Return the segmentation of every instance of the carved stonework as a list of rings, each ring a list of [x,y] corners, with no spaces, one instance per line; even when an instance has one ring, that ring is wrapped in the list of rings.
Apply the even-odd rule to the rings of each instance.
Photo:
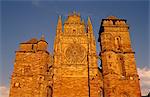
[[[119,97],[130,97],[127,93],[123,93],[119,95],[121,96]]]
[[[118,19],[117,17],[111,16],[105,19],[103,19],[101,24],[99,41],[101,46],[100,58],[97,56],[96,49],[96,43],[94,35],[92,23],[88,16],[87,24],[85,24],[79,13],[74,12],[68,16],[64,22],[61,20],[61,16],[59,16],[58,23],[56,29],[56,35],[54,43],[54,54],[50,54],[47,50],[48,43],[45,40],[43,34],[40,40],[34,38],[26,42],[20,43],[18,52],[17,50],[14,65],[14,70],[12,74],[11,79],[10,92],[9,97],[141,97],[140,90],[139,82],[139,78],[137,73],[135,60],[134,56],[134,52],[132,51],[128,27],[126,20],[122,19]],[[97,64],[98,58],[101,60],[101,70]]]
[[[71,44],[66,48],[65,55],[67,60],[71,63],[81,63],[85,57],[86,50],[82,45],[78,44]]]
[[[88,24],[87,22],[88,29],[85,29],[85,25],[84,22],[78,14],[74,13],[70,15],[69,15],[65,21],[64,22],[64,28],[63,33],[59,36],[62,38],[58,38],[54,40],[57,41],[58,39],[60,44],[59,44],[55,42],[55,45],[59,45],[59,49],[56,51],[54,52],[60,52],[60,56],[55,55],[54,57],[55,61],[54,66],[58,67],[53,71],[57,71],[56,73],[54,72],[54,90],[53,97],[90,97],[88,96],[95,97],[101,97],[99,94],[101,93],[96,90],[100,89],[101,83],[102,85],[102,80],[100,79],[99,81],[97,78],[94,80],[89,80],[91,79],[97,75],[101,74],[101,72],[98,72],[98,68],[96,54],[95,37],[94,39],[92,24],[90,20],[90,18],[88,18]],[[62,60],[60,61],[59,62],[59,57]],[[89,93],[90,89],[92,91]],[[57,81],[60,80],[61,82]]]
[[[48,82],[50,77],[52,82],[52,75],[48,75],[53,72],[52,70],[48,71],[48,63],[49,65],[51,64],[52,66],[53,63],[51,59],[52,58],[49,54],[46,49],[47,47],[47,43],[45,42],[43,37],[42,36],[42,40],[36,41],[32,39],[31,40],[19,45],[23,45],[17,52],[16,50],[16,55],[14,67],[14,71],[12,75],[10,88],[10,92],[9,97],[46,97],[46,90],[45,90],[48,85],[50,84]],[[37,46],[39,43],[40,41],[40,47],[37,47]]]
[[[104,97],[141,97],[140,91],[139,80],[138,76],[133,76],[138,74],[137,73],[135,61],[134,54],[132,50],[131,45],[129,34],[129,28],[126,22],[126,20],[117,18],[112,16],[111,16],[106,19],[103,19],[101,24],[99,40],[100,38],[101,51],[100,55],[102,60],[102,65],[104,88]],[[114,88],[109,88],[111,87],[116,87]]]

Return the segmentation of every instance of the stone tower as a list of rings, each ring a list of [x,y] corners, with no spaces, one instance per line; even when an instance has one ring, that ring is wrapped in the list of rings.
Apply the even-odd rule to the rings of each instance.
[[[141,97],[139,82],[139,77],[137,73],[135,60],[134,53],[131,47],[131,43],[129,33],[129,27],[124,19],[119,19],[113,16],[109,16],[108,18],[104,19],[102,19],[99,35],[99,40],[101,48],[101,52],[100,54],[102,61],[102,65],[104,89],[104,97]]]
[[[14,64],[14,68],[11,79],[10,92],[9,97],[52,97],[49,95],[52,95],[52,68],[51,70],[52,64],[52,58],[48,52],[47,53],[47,48],[48,44],[45,40],[43,35],[40,40],[38,40],[34,38],[26,42],[22,43],[20,43],[19,50],[16,51],[16,55]]]
[[[95,39],[93,34],[93,30],[91,22],[89,17],[88,19],[87,28],[83,20],[81,20],[80,14],[75,12],[70,14],[67,18],[64,23],[64,26],[62,26],[62,21],[60,15],[59,17],[57,26],[56,31],[56,35],[54,45],[54,68],[53,89],[53,97],[99,97],[100,93],[100,88],[102,88],[102,80],[99,79],[102,77],[101,73],[98,68],[97,62],[96,51]]]
[[[98,64],[97,63],[98,57],[96,54],[96,44],[93,30],[92,23],[89,17],[86,24],[79,13],[74,12],[69,15],[63,23],[61,19],[61,16],[59,16],[57,25],[56,30],[56,36],[54,42],[54,55],[49,54],[47,50],[48,44],[45,40],[43,34],[40,40],[34,38],[26,42],[20,43],[19,48],[16,52],[16,55],[14,65],[14,69],[11,77],[10,92],[9,97],[141,97],[139,82],[139,77],[137,73],[135,60],[134,53],[131,47],[131,43],[129,33],[129,27],[124,19],[119,19],[113,16],[109,16],[108,18],[102,20],[99,35],[99,40],[101,48],[100,56],[102,63],[102,69],[98,68]]]

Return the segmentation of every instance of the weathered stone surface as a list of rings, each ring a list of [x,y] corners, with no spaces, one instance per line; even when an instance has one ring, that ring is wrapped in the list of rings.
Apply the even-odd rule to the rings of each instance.
[[[32,38],[30,41],[31,42],[21,43],[18,51],[16,51],[16,56],[14,64],[14,70],[12,74],[11,80],[10,91],[10,97],[46,97],[48,93],[47,92],[50,86],[52,89],[52,77],[53,73],[51,69],[52,67],[52,57],[47,51],[47,45],[46,41],[42,40],[41,40],[34,42],[32,41],[31,43]]]
[[[45,40],[43,35],[40,40],[34,38],[26,42],[20,43],[19,48],[16,52],[16,55],[14,64],[14,68],[11,79],[10,92],[10,97],[140,97],[141,95],[140,93],[139,78],[137,74],[136,65],[134,56],[134,52],[132,51],[130,39],[129,34],[128,25],[126,24],[126,20],[117,18],[113,16],[109,16],[107,19],[103,19],[101,25],[99,39],[101,50],[100,56],[102,63],[102,69],[98,68],[97,60],[99,58],[96,54],[96,44],[92,24],[89,17],[86,25],[78,13],[71,13],[67,18],[63,23],[60,16],[59,15],[58,23],[56,29],[56,36],[54,42],[54,55],[49,54],[47,50],[48,44]],[[62,27],[62,22],[64,25]]]
[[[104,97],[141,97],[141,95],[139,83],[139,77],[137,73],[135,60],[134,56],[134,52],[132,51],[130,38],[129,35],[128,24],[127,26],[126,20],[122,19],[119,19],[113,16],[111,16],[106,19],[103,19],[101,23],[101,26],[99,34],[99,39],[101,47],[101,51],[100,55],[102,59],[102,65],[103,77],[104,93]]]
[[[102,79],[101,72],[99,72],[97,62],[96,49],[96,45],[95,38],[93,34],[93,30],[92,25],[90,19],[88,19],[88,29],[85,29],[85,24],[83,20],[81,20],[81,18],[79,14],[74,13],[70,15],[69,15],[67,19],[65,20],[64,25],[63,27],[60,26],[62,26],[61,18],[59,18],[57,27],[61,29],[57,30],[57,32],[54,45],[55,45],[54,52],[54,81],[53,86],[54,84],[53,91],[53,97],[99,97],[100,95],[100,86],[102,89]],[[64,27],[64,31],[62,29]]]

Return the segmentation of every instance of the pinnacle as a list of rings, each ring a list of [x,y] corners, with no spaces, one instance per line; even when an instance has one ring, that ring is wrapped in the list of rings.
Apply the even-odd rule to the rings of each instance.
[[[87,22],[88,29],[90,32],[93,31],[92,23],[91,22],[90,17],[88,17],[88,24]]]
[[[91,21],[90,17],[88,17],[88,25],[91,25],[92,24]]]
[[[84,24],[84,20],[83,18],[81,22]]]
[[[75,11],[74,11],[68,14],[70,15],[67,16],[80,16],[80,13]]]
[[[41,40],[45,40],[45,38],[44,34],[42,34],[41,39]]]
[[[59,20],[61,20],[61,15],[59,15]]]
[[[62,24],[61,15],[59,15],[57,27],[57,29],[62,29]]]

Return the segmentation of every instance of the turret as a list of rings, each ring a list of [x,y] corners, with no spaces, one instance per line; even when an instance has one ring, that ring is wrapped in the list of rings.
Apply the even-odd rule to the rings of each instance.
[[[41,51],[46,50],[47,50],[48,44],[45,40],[45,39],[44,35],[42,35],[40,40],[39,40],[37,44],[38,44],[38,46],[37,50],[43,50]]]

